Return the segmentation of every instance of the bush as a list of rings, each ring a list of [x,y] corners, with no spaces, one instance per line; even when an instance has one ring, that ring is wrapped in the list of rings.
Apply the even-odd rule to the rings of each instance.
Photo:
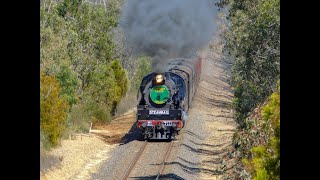
[[[261,121],[262,121],[259,125],[266,134],[265,141],[267,142],[266,145],[262,145],[256,146],[251,148],[251,160],[243,159],[243,162],[248,170],[250,172],[254,175],[254,179],[280,179],[280,97],[279,92],[275,92],[270,96],[269,101],[266,105],[262,107],[261,116],[262,117]]]
[[[67,114],[69,107],[68,103],[65,99],[61,97],[60,85],[54,76],[48,76],[41,72],[40,75],[40,128],[48,138],[48,140],[52,146],[56,146],[58,143],[60,138],[64,131],[66,127],[65,123],[66,121]]]
[[[222,0],[217,4],[221,7],[228,6],[229,13],[227,18],[230,22],[229,30],[224,33],[225,41],[225,45],[224,50],[227,56],[231,59],[233,64],[232,69],[232,79],[231,84],[235,90],[234,95],[235,93],[234,107],[237,111],[236,118],[240,125],[243,125],[245,119],[252,110],[267,97],[275,91],[276,84],[280,77],[280,0],[258,0],[260,1],[250,0],[245,1],[239,0],[235,0],[231,1],[227,0]]]
[[[83,103],[81,104],[76,104],[71,107],[70,114],[70,120],[68,126],[68,135],[69,135],[73,133],[78,133],[87,132],[89,131],[90,123],[90,117],[87,112]]]
[[[235,114],[236,120],[242,128],[247,124],[243,121],[257,104],[259,98],[257,90],[257,88],[253,83],[249,82],[244,82],[242,83],[237,85],[234,89],[234,96],[235,96],[232,102],[232,105],[235,110]]]
[[[226,18],[229,20],[228,29],[223,32],[225,43],[224,50],[225,54],[232,64],[231,77],[231,85],[234,90],[233,108],[235,109],[236,121],[241,125],[234,137],[234,143],[240,155],[237,156],[238,160],[244,158],[242,161],[246,166],[247,171],[251,172],[254,179],[279,179],[280,167],[280,98],[279,93],[280,89],[276,90],[277,83],[280,78],[280,0],[248,0],[244,1],[240,0],[221,0],[216,4],[222,8],[227,6],[229,13]],[[261,110],[260,108],[269,96],[270,100]],[[255,108],[262,111],[256,113]]]
[[[110,121],[111,119],[111,107],[109,106],[105,106],[107,105],[102,102],[98,103],[96,101],[89,97],[86,98],[86,102],[84,105],[84,110],[89,118],[87,121],[94,123],[105,123]]]
[[[142,57],[138,59],[138,64],[137,73],[136,73],[132,83],[131,86],[133,92],[138,92],[138,90],[140,86],[141,80],[142,82],[143,77],[152,72],[152,66],[151,68],[150,58],[148,57]]]
[[[113,73],[114,79],[116,83],[116,87],[114,87],[116,90],[116,96],[113,101],[112,108],[112,115],[115,115],[115,112],[116,108],[122,97],[124,97],[127,92],[129,85],[127,73],[122,67],[119,61],[117,60],[115,60],[111,62],[111,68]]]
[[[62,88],[61,91],[62,96],[66,98],[66,99],[69,103],[70,106],[77,103],[77,98],[76,89],[78,89],[78,87],[79,83],[75,73],[68,67],[65,65],[64,65],[60,68],[60,72],[56,76],[59,83]]]
[[[81,0],[73,0],[53,1],[43,0],[40,5],[40,70],[51,77],[53,77],[58,81],[60,89],[59,98],[67,101],[70,109],[65,115],[65,121],[63,126],[66,132],[82,132],[88,129],[90,122],[108,122],[111,118],[111,114],[114,114],[117,105],[128,90],[128,79],[126,70],[121,65],[115,57],[115,46],[110,34],[110,30],[117,26],[119,9],[120,5],[117,0],[112,0],[106,7],[102,5],[93,5]]]

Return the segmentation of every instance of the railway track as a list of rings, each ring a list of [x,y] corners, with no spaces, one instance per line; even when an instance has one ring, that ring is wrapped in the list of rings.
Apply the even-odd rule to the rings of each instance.
[[[173,141],[171,141],[168,146],[167,149],[165,156],[163,159],[162,163],[157,175],[156,180],[158,180],[162,174],[165,166],[166,161],[171,151],[173,145]]]
[[[129,165],[121,179],[122,180],[127,180],[130,174],[134,168],[137,162],[143,154],[144,150],[145,150],[147,145],[148,145],[148,141],[144,141],[144,142],[140,148],[140,149],[134,158]],[[168,158],[171,151],[173,145],[173,141],[172,141],[168,143],[166,150],[166,152],[162,160],[161,165],[158,171],[156,179],[157,180],[160,178],[164,170],[167,159]]]

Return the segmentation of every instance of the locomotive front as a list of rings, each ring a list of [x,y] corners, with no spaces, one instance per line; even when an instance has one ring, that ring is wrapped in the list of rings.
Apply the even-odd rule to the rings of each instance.
[[[141,83],[138,96],[139,103],[137,107],[137,127],[142,130],[145,139],[174,139],[177,133],[181,130],[184,125],[185,117],[184,105],[185,101],[185,93],[187,89],[184,79],[180,76],[172,72],[167,72],[163,73],[152,73],[144,77]]]

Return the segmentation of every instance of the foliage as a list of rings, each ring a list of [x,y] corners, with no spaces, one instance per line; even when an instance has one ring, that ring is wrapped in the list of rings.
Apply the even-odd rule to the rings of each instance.
[[[61,132],[66,131],[78,132],[87,130],[89,126],[90,122],[97,123],[109,121],[122,97],[127,93],[129,84],[127,72],[115,57],[116,52],[115,45],[109,32],[118,25],[119,3],[117,0],[111,0],[106,6],[90,4],[81,0],[69,0],[57,1],[43,0],[40,5],[40,70],[49,77],[55,79],[59,88],[59,98],[67,102],[67,109],[58,113],[64,113],[64,123],[61,127]],[[40,126],[43,131],[43,138],[50,134],[57,134],[52,130],[43,130],[44,126]],[[52,121],[48,116],[47,121]]]
[[[273,92],[274,92],[276,84],[280,76],[280,0],[248,0],[244,1],[238,0],[222,0],[217,4],[221,7],[228,6],[229,13],[227,17],[230,22],[228,31],[224,34],[225,40],[225,53],[233,60],[232,73],[232,79],[231,83],[234,88],[235,93],[235,97],[233,105],[237,112],[236,118],[241,127],[245,124],[244,120],[254,108]]]
[[[264,105],[256,109],[256,110],[246,121],[247,125],[246,126],[247,128],[239,130],[235,135],[234,142],[236,146],[238,153],[238,160],[242,159],[245,168],[253,177],[253,179],[280,179],[280,85],[278,91],[273,93],[264,104]]]
[[[119,101],[121,96],[122,96],[127,92],[128,88],[128,80],[127,73],[122,67],[119,61],[112,61],[111,63],[111,67],[115,80],[118,91],[118,96],[116,100]]]
[[[86,98],[86,102],[83,109],[85,113],[89,118],[88,120],[85,120],[85,122],[89,122],[89,121],[95,124],[95,123],[102,122],[107,122],[111,120],[111,111],[109,106],[105,106],[107,105],[103,102],[101,102],[97,103],[96,100],[92,99],[91,96],[87,96]]]
[[[252,175],[253,179],[279,179],[280,169],[280,94],[279,96],[280,87],[280,0],[221,0],[216,4],[221,8],[227,8],[228,12],[226,19],[228,20],[227,28],[223,35],[225,42],[224,52],[230,60],[232,64],[231,76],[231,84],[234,90],[234,97],[232,105],[236,112],[236,119],[240,126],[233,139],[235,147],[232,154],[245,165],[246,171],[235,170],[234,178],[245,177],[248,171]],[[278,82],[278,92],[276,88]],[[269,101],[264,100],[269,97]]]
[[[280,179],[280,112],[280,97],[279,93],[273,93],[270,98],[268,104],[263,107],[261,112],[262,116],[262,120],[265,121],[264,128],[267,133],[268,139],[268,143],[265,145],[261,145],[251,148],[252,156],[252,161],[245,160],[245,165],[251,169],[251,174],[255,174],[254,179]]]
[[[247,113],[250,112],[252,108],[256,107],[257,97],[257,88],[253,83],[249,82],[244,82],[240,84],[239,84],[234,87],[234,97],[232,103],[232,105],[236,111],[235,112],[236,116],[238,119],[242,119],[246,118]],[[238,122],[240,125],[240,127],[242,127],[246,124],[245,123],[244,121],[238,121]]]
[[[126,92],[128,88],[128,82],[126,72],[122,68],[118,61],[114,61],[109,65],[101,65],[94,70],[90,75],[90,80],[87,87],[86,86],[86,91],[85,96],[91,100],[87,101],[91,104],[95,102],[97,107],[98,109],[95,108],[91,109],[95,111],[99,109],[98,107],[103,104],[106,106],[106,110],[110,113],[114,113],[115,109],[121,98]],[[106,115],[100,117],[108,117]],[[106,121],[107,119],[103,118],[105,119],[101,121]]]
[[[76,87],[77,89],[79,83],[75,73],[68,67],[64,65],[62,65],[59,72],[56,77],[59,82],[60,86],[63,87],[61,93],[67,100],[68,101],[70,106],[77,103],[76,91]]]
[[[148,57],[142,57],[138,59],[138,65],[137,72],[133,81],[132,86],[133,90],[136,92],[138,91],[140,84],[143,78],[143,77],[152,72],[152,66],[151,68],[150,58]]]
[[[69,106],[67,101],[63,98],[61,96],[60,86],[56,78],[52,76],[48,76],[41,72],[40,75],[40,127],[43,132],[48,136],[48,141],[54,146],[58,145],[59,140],[65,129],[65,124],[68,110]]]
[[[137,103],[138,103],[137,98],[137,93],[141,82],[143,77],[148,74],[151,73],[152,69],[151,67],[150,58],[148,57],[140,57],[133,63],[137,63],[137,67],[135,67],[135,72],[131,72],[132,76],[131,74],[130,80],[131,79],[128,92],[127,93],[120,101],[117,105],[117,108],[115,114],[119,115],[128,111],[135,107],[136,107]]]

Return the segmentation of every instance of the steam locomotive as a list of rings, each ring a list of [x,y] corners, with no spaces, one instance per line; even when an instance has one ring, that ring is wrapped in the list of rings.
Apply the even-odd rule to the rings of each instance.
[[[140,129],[145,140],[152,139],[175,139],[177,134],[184,126],[188,116],[188,109],[191,107],[193,98],[200,80],[202,59],[198,58],[196,59],[174,59],[169,61],[168,66],[169,71],[162,73],[156,73],[154,72],[147,75],[143,78],[139,88],[138,97],[139,104],[137,106],[137,112],[136,116],[137,120],[137,128]]]

